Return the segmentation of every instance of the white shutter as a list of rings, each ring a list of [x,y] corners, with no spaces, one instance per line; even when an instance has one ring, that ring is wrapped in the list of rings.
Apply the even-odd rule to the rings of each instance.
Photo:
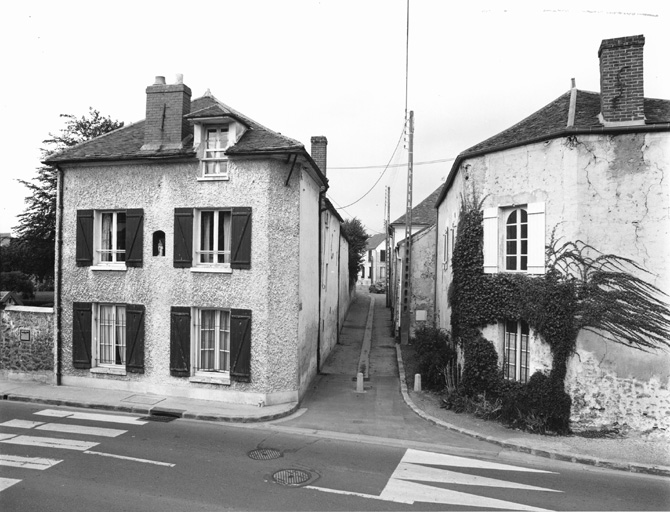
[[[527,207],[528,219],[528,253],[527,272],[530,274],[545,274],[545,245],[546,241],[545,224],[545,202],[539,203],[529,203]]]
[[[484,267],[484,273],[498,273],[499,250],[498,227],[498,207],[484,209],[483,222],[483,245]]]

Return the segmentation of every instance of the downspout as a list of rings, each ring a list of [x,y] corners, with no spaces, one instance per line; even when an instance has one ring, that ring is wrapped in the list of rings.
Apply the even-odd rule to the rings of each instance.
[[[340,342],[340,302],[341,268],[341,241],[342,237],[341,230],[341,223],[340,225],[340,230],[338,238],[338,251],[337,260],[338,264],[337,297],[337,307],[336,330],[336,343],[339,344]]]
[[[320,190],[319,195],[318,220],[318,272],[319,276],[318,281],[318,318],[317,341],[317,373],[320,373],[321,369],[321,334],[323,322],[322,316],[321,305],[323,280],[322,259],[322,231],[323,229],[321,215],[325,209],[322,207],[325,190]]]
[[[434,288],[434,300],[433,305],[434,309],[433,318],[433,326],[434,328],[438,327],[437,316],[437,293],[438,271],[439,267],[438,262],[439,233],[439,210],[440,209],[436,208],[437,212],[435,236],[435,279],[432,281],[435,283]]]
[[[56,238],[56,252],[55,271],[56,275],[55,284],[56,289],[54,309],[55,313],[55,331],[54,364],[55,371],[54,380],[56,386],[61,385],[62,375],[62,273],[63,224],[64,171],[56,164],[57,174],[57,206],[56,211],[57,215]]]

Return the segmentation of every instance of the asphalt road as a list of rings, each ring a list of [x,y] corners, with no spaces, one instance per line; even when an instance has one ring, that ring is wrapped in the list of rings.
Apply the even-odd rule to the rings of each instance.
[[[670,479],[590,468],[518,455],[474,457],[444,446],[431,449],[404,446],[398,441],[359,442],[352,436],[346,439],[320,437],[306,430],[270,425],[232,425],[183,420],[166,422],[144,421],[139,416],[0,401],[0,509],[4,511],[82,511],[328,510],[670,510]]]

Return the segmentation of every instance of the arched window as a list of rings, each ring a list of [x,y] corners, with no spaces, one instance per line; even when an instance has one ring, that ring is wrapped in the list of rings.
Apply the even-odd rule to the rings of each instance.
[[[528,259],[528,218],[526,209],[519,208],[511,211],[508,216],[506,221],[505,240],[505,269],[509,271],[526,271]]]

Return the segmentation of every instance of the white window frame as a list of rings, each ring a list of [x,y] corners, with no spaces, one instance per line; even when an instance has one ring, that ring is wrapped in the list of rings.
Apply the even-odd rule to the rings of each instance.
[[[503,210],[502,215],[502,234],[503,238],[502,243],[503,253],[502,262],[502,266],[505,272],[527,273],[528,269],[528,213],[526,207],[517,207]],[[513,238],[508,238],[508,228],[513,225],[509,223],[511,215],[516,215],[513,226],[517,235]],[[508,254],[509,243],[514,243],[516,247],[516,254]],[[514,258],[514,268],[508,268],[509,261],[508,258]],[[522,235],[525,227],[525,237]],[[527,219],[523,220],[524,214]],[[525,241],[525,252],[523,249]],[[525,265],[523,264],[525,257]]]
[[[503,322],[503,377],[508,380],[526,383],[530,376],[530,328],[526,322],[520,320],[518,321],[507,321]],[[510,367],[514,366],[513,375],[509,375]],[[514,333],[507,328],[514,324]],[[513,350],[513,365],[510,365],[511,355]]]
[[[193,252],[193,269],[208,270],[216,270],[232,272],[231,265],[231,252],[232,210],[229,208],[204,208],[202,209],[196,209],[194,213],[194,229]],[[213,245],[212,249],[202,249],[202,214],[206,212],[213,212],[213,230],[212,237]],[[221,215],[228,215],[228,220],[226,223],[228,229],[224,231],[224,240],[219,240],[219,236],[218,229],[215,229],[218,224]],[[213,262],[202,262],[200,257],[206,254],[211,254]],[[218,260],[220,255],[229,260],[219,264]],[[228,248],[226,250],[226,239]]]
[[[95,211],[94,222],[94,265],[99,267],[126,269],[127,247],[123,249],[118,249],[119,240],[118,225],[118,214],[126,215],[126,209],[122,210],[103,210]],[[103,249],[103,216],[112,214],[112,223],[111,242],[112,249]],[[110,261],[103,261],[103,254],[108,254],[112,257]],[[126,220],[126,230],[127,228],[127,218]],[[123,243],[125,246],[125,237]],[[122,254],[123,258],[119,259]]]
[[[223,125],[207,125],[203,126],[202,141],[203,146],[201,162],[201,179],[214,179],[225,180],[229,179],[228,166],[228,159],[224,152],[231,144],[231,134],[230,125],[227,124]],[[226,144],[223,146],[219,146],[212,148],[207,147],[209,140],[209,133],[213,131],[218,134],[225,131],[226,135]],[[214,163],[215,167],[218,167],[218,172],[207,173],[209,163]]]
[[[492,273],[505,272],[535,274],[540,275],[545,273],[545,245],[546,241],[545,214],[545,202],[539,202],[520,205],[499,206],[484,209],[483,218],[484,241],[483,245],[484,265],[484,273]],[[519,208],[527,210],[527,270],[506,270],[506,220],[511,211]]]
[[[93,355],[93,364],[91,370],[94,373],[112,373],[126,375],[126,349],[128,340],[126,338],[127,313],[126,304],[112,303],[93,303],[93,345],[92,349]],[[122,362],[119,363],[106,361],[102,361],[103,348],[102,345],[103,338],[101,317],[103,308],[112,308],[112,338],[110,346],[115,354],[117,346],[120,348]],[[123,335],[123,343],[119,345],[117,335],[120,328]],[[123,309],[123,323],[119,324],[119,309]]]
[[[229,381],[230,376],[231,354],[231,313],[230,309],[222,308],[211,308],[203,307],[201,308],[193,308],[192,315],[193,320],[192,325],[192,339],[195,341],[192,344],[192,374],[195,378]],[[202,362],[202,339],[203,313],[208,313],[213,311],[215,315],[214,329],[213,362],[212,368],[205,369],[201,368]],[[228,354],[227,359],[227,364],[228,368],[221,368],[220,357],[221,352]]]

